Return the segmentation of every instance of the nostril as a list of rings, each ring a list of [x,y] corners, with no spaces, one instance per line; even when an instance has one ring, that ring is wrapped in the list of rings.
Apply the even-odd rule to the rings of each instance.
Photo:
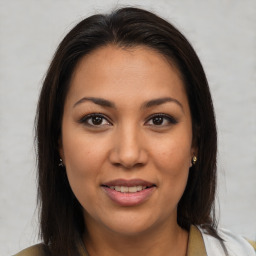
[[[116,167],[127,169],[129,170],[135,168],[139,168],[145,165],[142,163],[137,163],[129,165],[128,164],[118,163],[111,163]]]

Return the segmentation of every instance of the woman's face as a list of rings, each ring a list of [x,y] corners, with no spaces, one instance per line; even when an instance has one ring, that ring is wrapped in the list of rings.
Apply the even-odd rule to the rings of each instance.
[[[63,115],[60,154],[66,167],[67,176],[74,194],[84,209],[84,218],[88,230],[111,231],[119,234],[130,235],[156,229],[162,226],[177,225],[177,205],[184,191],[187,181],[191,160],[196,150],[192,146],[192,126],[189,106],[183,83],[176,68],[168,63],[163,56],[146,47],[137,47],[130,49],[122,49],[115,46],[107,46],[96,50],[81,60],[77,66],[71,80],[71,85],[65,102]]]

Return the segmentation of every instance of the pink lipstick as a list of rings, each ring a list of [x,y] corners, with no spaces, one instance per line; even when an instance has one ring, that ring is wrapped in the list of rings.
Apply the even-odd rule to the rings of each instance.
[[[117,179],[119,180],[115,180],[102,184],[102,188],[110,199],[117,204],[121,206],[135,206],[144,203],[152,194],[156,188],[156,185],[150,182],[139,179],[127,180],[121,179]]]

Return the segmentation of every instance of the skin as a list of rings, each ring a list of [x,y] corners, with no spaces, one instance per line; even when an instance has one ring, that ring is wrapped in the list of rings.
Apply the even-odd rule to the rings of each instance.
[[[177,205],[185,189],[192,158],[197,150],[192,145],[192,127],[191,116],[188,101],[183,82],[177,69],[160,54],[151,49],[144,47],[137,47],[126,49],[122,49],[116,46],[110,45],[96,50],[83,58],[78,64],[73,74],[64,107],[60,153],[65,165],[70,185],[76,197],[83,207],[85,223],[88,231],[84,238],[85,245],[91,256],[96,255],[161,255],[186,255],[188,233],[177,225]],[[149,198],[141,204],[133,206],[121,206],[112,201],[103,190],[101,185],[114,179],[141,179],[156,184]],[[89,100],[80,100],[86,97],[94,97],[110,101],[113,106],[103,106]],[[173,100],[145,107],[146,102],[168,97]],[[95,124],[95,120],[87,116],[93,113],[101,113],[105,117],[98,117],[99,122]],[[164,117],[152,118],[153,114],[163,113],[172,119]]]

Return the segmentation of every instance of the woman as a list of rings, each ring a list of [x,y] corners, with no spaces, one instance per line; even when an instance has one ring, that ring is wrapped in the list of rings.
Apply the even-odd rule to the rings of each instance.
[[[43,244],[34,246],[25,250],[17,255],[134,255],[255,255],[248,242],[225,231],[217,229],[214,211],[214,205],[216,182],[216,163],[217,139],[214,112],[206,77],[198,57],[185,37],[170,24],[150,12],[134,8],[122,8],[108,15],[94,15],[82,21],[72,29],[60,44],[47,73],[40,96],[37,115],[38,173],[39,187],[38,191],[41,210],[41,233]]]

